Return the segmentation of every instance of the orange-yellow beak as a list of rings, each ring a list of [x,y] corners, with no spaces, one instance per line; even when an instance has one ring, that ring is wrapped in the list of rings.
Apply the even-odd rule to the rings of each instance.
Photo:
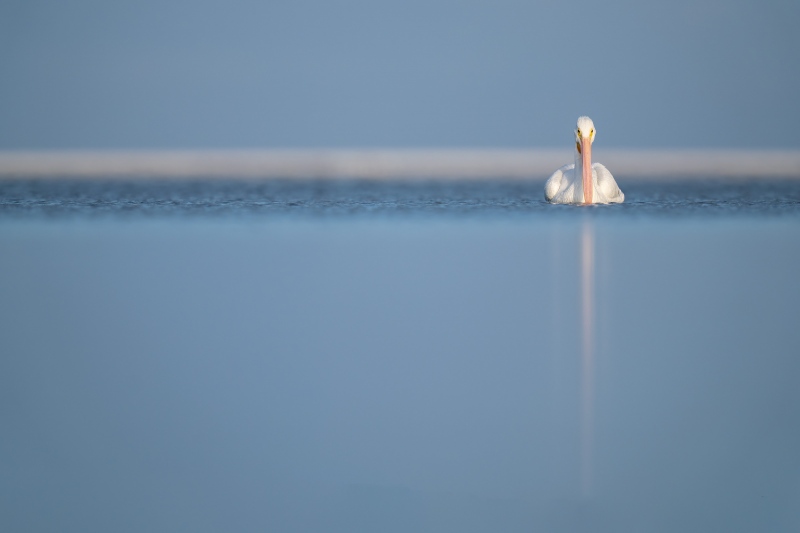
[[[582,156],[582,179],[584,195],[584,204],[593,204],[593,186],[592,177],[591,154],[591,137],[581,137],[580,152]]]

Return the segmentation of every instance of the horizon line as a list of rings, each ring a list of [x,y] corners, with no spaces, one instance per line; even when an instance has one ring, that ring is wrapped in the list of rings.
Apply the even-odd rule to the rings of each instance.
[[[111,149],[46,149],[0,150],[0,179],[67,178],[235,178],[379,179],[438,178],[465,179],[488,178],[545,179],[556,169],[574,160],[571,148],[252,148],[162,149],[119,148]],[[598,148],[596,161],[604,163],[614,175],[631,178],[681,177],[800,178],[800,149],[678,148]]]

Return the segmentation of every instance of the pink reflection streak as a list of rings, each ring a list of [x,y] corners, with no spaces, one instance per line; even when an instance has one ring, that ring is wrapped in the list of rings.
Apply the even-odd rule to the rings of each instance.
[[[581,237],[581,253],[582,281],[581,285],[582,315],[582,368],[581,391],[582,395],[581,410],[581,493],[586,498],[591,497],[592,481],[593,414],[594,380],[594,237],[593,229],[590,223],[586,222],[583,226]]]

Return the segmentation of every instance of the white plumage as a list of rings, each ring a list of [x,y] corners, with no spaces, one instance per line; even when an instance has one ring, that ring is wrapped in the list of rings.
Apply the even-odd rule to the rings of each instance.
[[[608,169],[600,163],[591,164],[591,148],[596,132],[594,125],[589,117],[583,116],[577,120],[575,163],[562,166],[552,174],[545,184],[545,197],[548,202],[558,204],[620,203],[624,201],[624,195],[617,185],[616,181]],[[591,183],[591,189],[588,195],[584,195],[584,186]],[[583,172],[585,166],[588,172]]]

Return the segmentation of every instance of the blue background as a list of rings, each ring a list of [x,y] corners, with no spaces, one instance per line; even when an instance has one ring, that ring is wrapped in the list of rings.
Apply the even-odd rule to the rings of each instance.
[[[227,1],[138,0],[134,2],[3,0],[0,4],[0,149],[51,148],[371,147],[504,147],[559,146],[569,143],[575,118],[582,113],[593,117],[605,147],[800,147],[798,92],[800,84],[800,42],[793,28],[800,19],[800,3],[793,1],[676,0],[671,2],[597,1],[544,2],[443,0],[367,1],[296,0],[263,2]]]

